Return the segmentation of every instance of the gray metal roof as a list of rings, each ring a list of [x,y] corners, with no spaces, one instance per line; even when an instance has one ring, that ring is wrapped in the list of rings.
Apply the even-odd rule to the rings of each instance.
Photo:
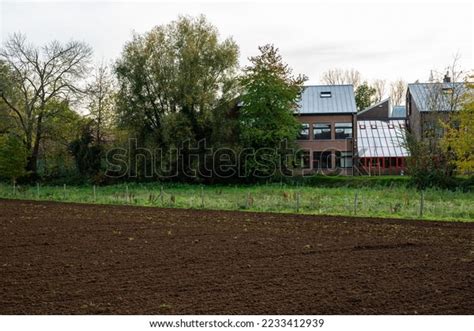
[[[391,120],[385,121],[375,120],[357,121],[358,153],[359,157],[404,157],[409,156],[409,152],[404,146],[406,130],[404,120]]]
[[[307,86],[305,87],[295,113],[306,114],[345,113],[357,113],[353,87],[352,85],[316,85],[314,86]],[[331,92],[331,97],[321,97],[321,92]]]
[[[446,111],[457,110],[459,107],[460,96],[464,93],[466,89],[463,83],[416,83],[412,84],[408,84],[408,90],[412,97],[419,111],[423,112],[430,111]]]
[[[406,108],[407,107],[398,105],[399,106],[393,106],[390,116],[392,118],[405,118],[406,116]]]

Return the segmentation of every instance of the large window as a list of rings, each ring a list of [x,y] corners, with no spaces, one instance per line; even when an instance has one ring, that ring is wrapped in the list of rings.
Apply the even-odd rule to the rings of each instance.
[[[298,139],[301,140],[309,140],[310,131],[310,127],[308,123],[302,123],[301,126],[301,130]]]
[[[341,152],[337,151],[336,154],[336,167],[339,168],[351,168],[353,164],[352,159],[352,152]]]
[[[330,140],[331,138],[331,124],[321,123],[315,123],[317,124],[313,124],[313,135],[315,140]]]
[[[313,152],[313,168],[316,169],[328,169],[332,168],[332,152],[330,151],[326,151],[322,152]]]
[[[335,138],[338,139],[348,139],[352,138],[352,123],[335,123]]]

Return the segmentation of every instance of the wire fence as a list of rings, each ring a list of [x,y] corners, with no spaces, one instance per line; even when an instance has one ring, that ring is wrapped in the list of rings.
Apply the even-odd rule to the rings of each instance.
[[[183,186],[139,185],[89,186],[43,186],[39,184],[32,186],[21,186],[0,184],[0,197],[18,199],[109,204],[150,206],[172,208],[215,209],[220,210],[241,210],[326,215],[337,215],[369,217],[391,217],[400,218],[474,221],[474,194],[457,191],[429,190],[420,192],[403,187],[357,188],[342,187],[338,188],[300,187],[281,185],[275,185],[220,187],[192,185]]]

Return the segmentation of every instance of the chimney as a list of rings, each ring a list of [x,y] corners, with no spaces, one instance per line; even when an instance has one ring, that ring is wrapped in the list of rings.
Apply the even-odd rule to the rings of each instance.
[[[444,75],[443,82],[445,83],[449,83],[451,82],[451,78],[449,76],[449,72],[446,72],[445,77]]]

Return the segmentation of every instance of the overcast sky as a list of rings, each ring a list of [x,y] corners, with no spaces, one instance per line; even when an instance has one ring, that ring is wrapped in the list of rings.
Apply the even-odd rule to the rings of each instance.
[[[309,84],[319,84],[321,75],[325,70],[337,67],[358,69],[368,81],[378,78],[390,80],[402,78],[410,82],[427,80],[431,69],[443,70],[450,63],[457,52],[461,55],[461,64],[464,69],[473,69],[473,5],[467,2],[455,3],[448,1],[437,3],[415,1],[391,3],[336,3],[332,1],[293,3],[252,2],[214,3],[181,1],[177,3],[155,2],[110,2],[88,1],[48,2],[12,2],[0,0],[0,35],[3,40],[15,32],[24,32],[32,43],[41,44],[56,39],[63,41],[74,39],[85,41],[94,48],[96,59],[112,60],[118,57],[125,42],[131,38],[132,30],[143,34],[154,26],[168,23],[183,14],[192,15],[204,14],[219,30],[222,38],[233,37],[240,47],[242,66],[247,63],[247,57],[256,54],[258,45],[272,43],[279,47],[286,62],[293,68],[295,73],[305,73],[309,78]]]

